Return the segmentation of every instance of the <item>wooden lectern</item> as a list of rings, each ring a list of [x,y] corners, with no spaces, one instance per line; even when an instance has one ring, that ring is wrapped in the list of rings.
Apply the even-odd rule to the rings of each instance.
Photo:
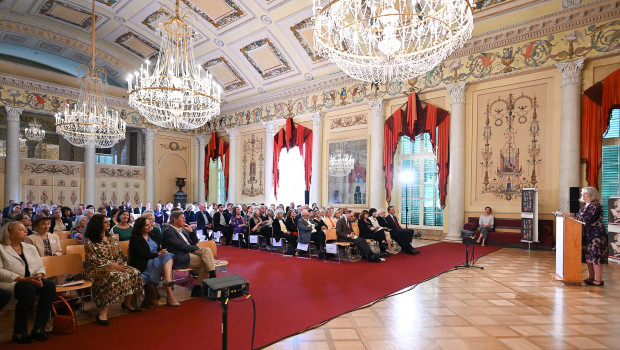
[[[556,272],[554,276],[555,279],[564,283],[582,283],[582,232],[583,222],[577,220],[571,217],[564,216],[562,213],[556,212]]]

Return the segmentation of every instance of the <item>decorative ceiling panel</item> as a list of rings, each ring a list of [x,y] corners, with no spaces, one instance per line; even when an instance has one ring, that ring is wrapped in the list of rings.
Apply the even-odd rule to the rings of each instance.
[[[298,23],[290,27],[290,29],[295,37],[306,53],[314,63],[320,62],[326,60],[326,58],[321,56],[316,53],[313,47],[313,31],[314,21],[312,17],[309,17]]]
[[[209,70],[213,74],[223,87],[225,91],[233,91],[248,86],[247,82],[239,72],[238,70],[234,68],[228,60],[224,57],[218,57],[209,60],[203,64],[203,68]]]
[[[217,29],[224,27],[246,16],[247,14],[238,4],[231,0],[196,0],[192,1],[186,0],[182,0],[187,6]]]
[[[240,51],[252,66],[260,75],[264,79],[269,79],[288,72],[292,70],[291,66],[288,61],[281,52],[272,42],[269,38],[265,38],[253,42],[241,48]]]
[[[63,46],[53,43],[45,41],[42,41],[34,48],[44,51],[56,54],[60,54],[67,49]]]
[[[171,14],[166,9],[162,8],[154,11],[145,18],[140,20],[141,24],[145,26],[155,35],[159,38],[160,36],[159,31],[159,27],[160,23],[164,23],[171,18]],[[193,25],[194,33],[194,45],[201,45],[205,42],[208,41],[208,37],[194,26]]]
[[[118,37],[115,41],[117,43],[126,49],[142,58],[150,58],[156,55],[159,49],[153,44],[136,34],[130,31]]]
[[[56,0],[47,0],[39,9],[39,14],[70,24],[83,28],[88,29],[91,27],[92,18],[91,17],[91,10],[79,7],[67,2]],[[95,21],[98,22],[101,16],[95,15]]]

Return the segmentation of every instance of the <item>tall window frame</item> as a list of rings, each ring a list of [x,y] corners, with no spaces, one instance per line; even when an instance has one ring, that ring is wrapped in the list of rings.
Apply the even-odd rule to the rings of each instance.
[[[226,190],[225,179],[224,168],[222,162],[222,158],[220,157],[216,160],[217,164],[217,190],[218,188],[217,197],[217,203],[220,204],[226,204]]]
[[[401,137],[397,149],[399,169],[395,176],[399,176],[400,190],[400,219],[402,224],[406,224],[421,228],[435,228],[443,226],[443,209],[440,204],[440,200],[438,176],[439,169],[430,138],[428,133],[417,135],[414,141],[405,136]]]
[[[602,164],[599,182],[601,185],[600,190],[601,200],[604,212],[603,221],[607,226],[608,200],[611,197],[615,197],[620,196],[620,109],[613,109],[612,114],[607,132],[603,135],[602,146]]]

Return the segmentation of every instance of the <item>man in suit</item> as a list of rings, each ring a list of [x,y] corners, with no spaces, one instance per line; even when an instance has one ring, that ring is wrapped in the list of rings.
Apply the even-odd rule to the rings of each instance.
[[[207,210],[206,212],[206,208],[204,204],[201,204],[198,206],[199,210],[196,214],[197,230],[202,230],[203,234],[208,237],[206,239],[212,239],[212,237],[209,237],[208,230],[211,230],[213,227],[213,220],[211,216]]]
[[[3,217],[8,217],[10,210],[12,206],[15,202],[14,200],[9,200],[9,205],[3,209]]]
[[[312,239],[312,234],[317,232],[314,224],[310,220],[310,215],[307,209],[301,210],[299,215],[301,216],[297,221],[298,232],[299,234],[298,239],[298,243],[305,244],[309,244]],[[302,256],[306,254],[306,252],[299,251],[298,254]]]
[[[232,203],[228,203],[225,210],[224,211],[227,215],[228,216],[230,217],[232,214],[233,205]]]
[[[133,209],[133,213],[139,216],[141,216],[144,211],[146,211],[146,207],[143,207],[143,203],[141,202],[139,202],[136,208]]]
[[[106,211],[108,215],[108,217],[111,217],[111,213],[112,209],[114,209],[115,208],[114,203],[113,199],[112,201],[111,199],[109,203],[106,207]]]
[[[198,277],[197,282],[192,291],[191,296],[196,297],[201,296],[201,288],[203,279],[216,278],[214,257],[210,248],[206,247],[201,248],[197,246],[198,239],[195,233],[186,222],[182,211],[176,211],[171,214],[171,224],[165,228],[162,234],[163,245],[170,253],[174,254],[173,261],[173,269],[182,269],[187,268],[198,269]]]
[[[392,239],[396,241],[401,247],[403,252],[414,255],[421,253],[413,247],[411,243],[414,235],[414,231],[410,229],[403,229],[398,222],[398,220],[395,215],[395,210],[394,206],[388,206],[388,214],[385,218],[386,227],[387,227],[390,233]],[[380,225],[382,225],[381,221],[378,221]]]
[[[343,242],[350,242],[354,244],[358,248],[360,252],[362,257],[366,259],[370,262],[378,262],[385,261],[378,256],[379,255],[374,254],[365,239],[355,236],[351,223],[355,220],[355,213],[350,210],[345,213],[341,217],[336,224],[336,232],[338,237],[338,241]]]
[[[308,208],[308,206],[302,205],[302,207],[301,205],[297,211],[297,215],[293,218],[295,225],[297,225],[299,220],[302,216],[302,214],[303,210],[307,210]]]
[[[221,232],[225,236],[226,240],[226,244],[232,244],[232,230],[230,226],[230,218],[231,216],[224,211],[224,206],[221,204],[218,205],[218,210],[213,216],[214,230]]]

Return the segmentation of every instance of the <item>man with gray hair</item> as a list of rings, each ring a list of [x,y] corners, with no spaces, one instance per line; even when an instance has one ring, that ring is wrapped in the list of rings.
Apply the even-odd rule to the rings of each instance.
[[[362,257],[366,259],[370,262],[380,262],[385,260],[381,259],[378,255],[374,254],[365,239],[356,236],[351,225],[351,224],[355,219],[355,213],[349,209],[347,212],[343,213],[341,219],[337,221],[336,228],[336,232],[338,237],[338,241],[345,242],[350,242],[354,244],[359,250]]]

